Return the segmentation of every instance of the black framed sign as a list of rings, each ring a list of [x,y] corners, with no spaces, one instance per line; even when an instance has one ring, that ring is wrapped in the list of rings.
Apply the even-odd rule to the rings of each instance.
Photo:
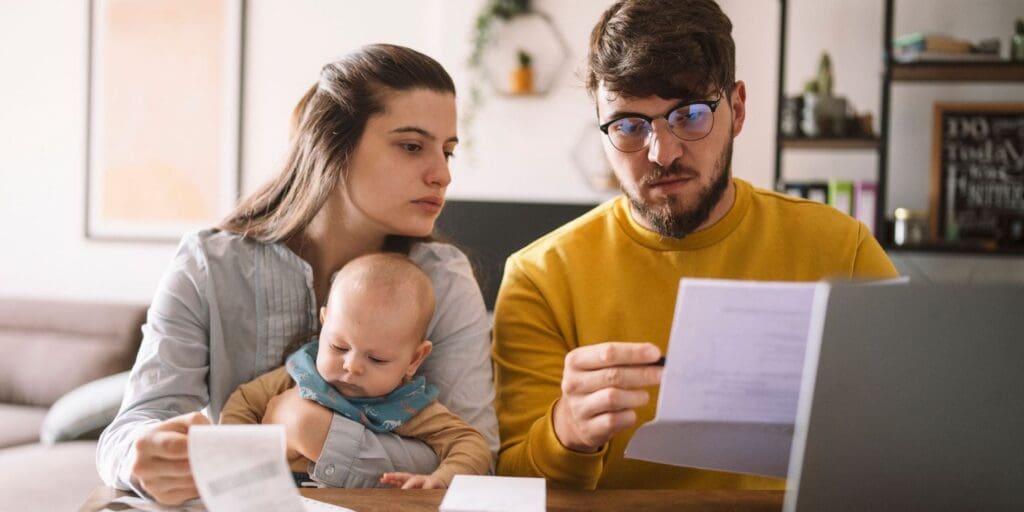
[[[938,103],[934,106],[931,193],[930,201],[932,234],[935,239],[953,242],[972,240],[986,242],[999,246],[1024,246],[1024,103]]]

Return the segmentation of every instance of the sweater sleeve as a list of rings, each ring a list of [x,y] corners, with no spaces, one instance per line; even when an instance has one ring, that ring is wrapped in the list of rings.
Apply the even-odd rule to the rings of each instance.
[[[422,440],[430,446],[438,456],[440,463],[432,475],[442,480],[448,487],[456,474],[484,475],[490,472],[491,464],[491,452],[484,437],[471,426],[439,403],[435,401],[410,420],[395,430],[397,434]]]
[[[209,403],[209,305],[206,298],[208,273],[206,257],[196,233],[190,233],[183,238],[175,256],[162,278],[147,314],[146,324],[142,327],[143,339],[129,378],[122,404],[116,417],[100,436],[96,453],[97,470],[106,485],[123,490],[132,490],[143,496],[148,496],[131,474],[136,459],[135,442],[141,435],[161,422],[181,414],[199,410]]]
[[[875,238],[863,224],[859,224],[858,241],[852,272],[852,277],[856,278],[877,279],[885,279],[898,277],[898,272],[888,256]]]
[[[558,325],[552,305],[513,258],[508,261],[496,304],[493,352],[496,376],[496,408],[499,419],[501,446],[497,473],[505,475],[541,477],[548,479],[555,486],[585,489],[594,489],[602,472],[607,445],[595,453],[580,453],[564,447],[555,434],[552,419],[553,404],[560,398],[564,359],[571,349]]]
[[[220,424],[260,424],[265,413],[269,401],[274,397],[292,387],[294,382],[283,366],[282,366],[240,386],[231,395],[223,407],[220,417]]]

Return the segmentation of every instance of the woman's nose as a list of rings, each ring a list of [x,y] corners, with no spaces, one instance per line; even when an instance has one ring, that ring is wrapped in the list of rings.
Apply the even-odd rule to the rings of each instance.
[[[428,172],[426,176],[427,184],[436,187],[445,188],[451,183],[451,176],[448,161],[445,159],[435,164]]]

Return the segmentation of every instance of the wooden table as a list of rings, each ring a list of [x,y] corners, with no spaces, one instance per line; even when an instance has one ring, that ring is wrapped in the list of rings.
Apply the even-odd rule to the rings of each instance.
[[[547,510],[551,512],[568,511],[584,511],[589,512],[623,510],[633,512],[666,511],[781,511],[784,492],[780,491],[699,491],[677,490],[620,490],[574,491],[558,489],[547,489]],[[310,498],[343,506],[359,512],[407,511],[414,512],[425,511],[436,512],[444,495],[444,490],[350,489],[301,489],[301,494]],[[87,512],[105,511],[107,503],[126,493],[106,487],[98,487],[88,498],[81,510]]]

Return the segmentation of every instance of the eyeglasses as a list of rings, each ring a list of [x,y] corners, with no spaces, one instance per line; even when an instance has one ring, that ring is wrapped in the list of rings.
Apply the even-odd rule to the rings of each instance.
[[[683,101],[676,105],[664,115],[654,118],[639,114],[634,114],[614,119],[601,125],[600,130],[607,135],[612,145],[621,152],[636,152],[647,148],[653,133],[653,121],[660,118],[666,119],[671,133],[677,138],[684,141],[695,141],[704,138],[712,131],[714,123],[714,113],[721,102],[721,98],[713,101]]]

